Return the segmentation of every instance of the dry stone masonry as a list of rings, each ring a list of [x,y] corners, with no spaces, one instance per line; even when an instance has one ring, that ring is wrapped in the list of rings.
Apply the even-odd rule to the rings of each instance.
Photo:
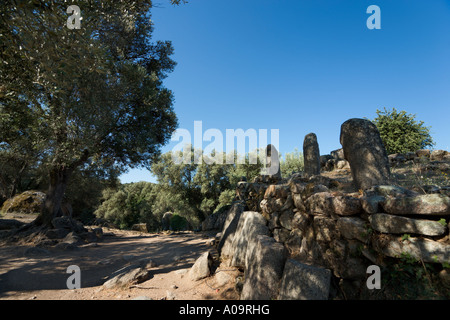
[[[449,233],[450,207],[449,188],[439,188],[429,195],[400,187],[391,183],[390,167],[393,163],[389,160],[376,127],[364,119],[350,119],[343,124],[340,138],[343,148],[326,157],[317,157],[318,146],[316,136],[310,133],[305,139],[305,151],[315,155],[309,165],[305,160],[305,167],[314,168],[308,173],[295,173],[287,179],[271,182],[258,178],[251,182],[243,181],[239,183],[236,192],[238,201],[226,212],[218,247],[222,261],[244,270],[244,283],[241,294],[241,299],[329,299],[343,293],[346,298],[358,298],[358,293],[366,290],[367,268],[371,265],[382,265],[388,257],[398,259],[405,255],[427,263],[450,265],[450,246]],[[317,162],[325,172],[330,169],[326,167],[331,161],[334,168],[339,161],[344,161],[343,167],[350,166],[354,186],[348,190],[340,181],[315,173]],[[424,154],[430,159],[433,154],[420,149],[415,155],[408,155],[411,161]],[[445,160],[448,153],[435,153],[433,157]]]

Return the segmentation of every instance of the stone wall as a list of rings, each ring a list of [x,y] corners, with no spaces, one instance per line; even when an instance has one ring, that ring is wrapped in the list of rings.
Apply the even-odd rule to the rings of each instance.
[[[341,181],[322,175],[313,175],[298,173],[286,180],[268,181],[261,177],[252,182],[239,182],[236,192],[239,200],[230,209],[222,230],[219,245],[219,253],[227,265],[242,268],[245,273],[241,299],[329,299],[341,294],[346,298],[359,298],[361,292],[366,289],[367,269],[370,265],[383,266],[387,259],[398,259],[406,256],[427,263],[446,266],[450,265],[450,206],[449,187],[437,187],[429,194],[406,189],[394,184],[365,185],[364,189],[354,188],[355,192],[344,187]],[[343,160],[342,167],[351,167],[351,163],[345,160],[342,150],[337,150],[330,155],[321,157],[322,170],[328,170],[331,162],[334,166]],[[433,153],[442,161],[447,160],[447,152],[426,152],[420,149],[416,154],[407,155],[406,160],[415,161],[424,156],[432,161]],[[397,154],[386,159],[392,165],[403,159]],[[364,175],[364,170],[376,170],[376,168],[361,166],[359,177]],[[382,168],[384,174],[389,175],[389,169]]]
[[[298,175],[281,184],[241,183],[239,191],[243,201],[236,202],[229,211],[219,244],[220,257],[230,265],[244,269],[246,274],[242,299],[313,298],[328,298],[329,290],[324,289],[323,280],[329,284],[331,273],[339,285],[348,290],[347,297],[364,289],[367,267],[371,265],[383,265],[386,257],[399,258],[405,255],[430,263],[450,264],[449,220],[450,216],[450,198],[444,194],[422,194],[393,185],[375,186],[361,193],[345,193],[341,191],[339,183],[323,176],[314,176],[308,179]],[[289,260],[289,268],[306,268],[309,273],[317,273],[320,281],[307,290],[308,294],[300,293],[305,287],[305,283],[299,283],[297,288],[286,289],[281,286],[283,277],[293,277],[282,273]],[[245,211],[259,200],[262,195],[258,211]]]

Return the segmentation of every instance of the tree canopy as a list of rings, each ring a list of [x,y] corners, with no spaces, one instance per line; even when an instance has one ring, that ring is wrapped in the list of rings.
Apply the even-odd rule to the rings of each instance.
[[[149,167],[177,126],[177,119],[173,109],[173,93],[163,86],[163,80],[176,64],[171,58],[173,47],[169,41],[152,42],[153,27],[150,19],[151,1],[140,0],[132,1],[85,1],[80,3],[82,20],[81,29],[66,28],[68,2],[60,0],[30,1],[4,1],[0,7],[1,60],[0,69],[0,151],[28,150],[24,154],[36,153],[39,163],[46,168],[49,176],[49,186],[43,218],[47,221],[58,214],[67,183],[75,169],[93,166],[108,168],[116,166],[122,168],[138,166]]]

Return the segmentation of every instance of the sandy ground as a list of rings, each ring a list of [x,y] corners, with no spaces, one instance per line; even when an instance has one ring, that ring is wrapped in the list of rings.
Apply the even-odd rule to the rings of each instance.
[[[238,270],[220,267],[217,262],[211,276],[198,281],[192,281],[187,272],[199,256],[206,251],[210,251],[217,260],[217,254],[213,246],[209,245],[212,234],[194,233],[190,232],[165,234],[152,234],[103,228],[105,235],[97,244],[90,244],[71,251],[48,248],[48,252],[33,254],[25,253],[29,246],[9,245],[0,245],[0,299],[15,300],[124,300],[148,298],[155,300],[176,299],[176,300],[237,299],[234,279],[239,274]],[[105,289],[102,285],[116,271],[145,258],[149,258],[156,263],[156,267],[150,268],[152,278],[134,287],[127,287],[119,289]],[[81,271],[81,289],[68,290],[66,283],[71,274],[67,273],[67,268],[72,265],[78,265]]]

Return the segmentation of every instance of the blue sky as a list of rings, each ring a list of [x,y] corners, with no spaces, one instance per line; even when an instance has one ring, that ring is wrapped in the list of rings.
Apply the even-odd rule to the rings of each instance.
[[[151,14],[155,29],[153,40],[171,40],[175,49],[173,59],[179,64],[164,82],[166,87],[173,91],[175,98],[174,107],[179,119],[179,127],[193,132],[195,121],[202,121],[204,131],[211,128],[218,129],[225,135],[226,129],[279,129],[280,153],[292,152],[295,148],[302,150],[304,136],[312,131],[317,134],[321,155],[340,148],[339,137],[341,123],[350,118],[375,118],[377,109],[394,107],[416,115],[417,119],[432,127],[431,133],[436,143],[435,149],[450,150],[450,0],[421,1],[413,0],[192,0],[186,5],[171,6],[168,0],[158,0]],[[381,8],[381,30],[369,30],[365,24],[369,16],[365,11],[373,3]],[[131,170],[120,178],[122,182],[156,181],[146,170]],[[172,142],[163,148],[163,152],[171,150],[177,142]]]

